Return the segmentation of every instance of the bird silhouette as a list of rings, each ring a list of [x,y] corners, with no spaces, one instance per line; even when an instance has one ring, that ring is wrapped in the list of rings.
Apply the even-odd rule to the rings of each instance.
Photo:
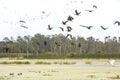
[[[65,30],[61,27],[57,27],[59,28],[63,31]]]
[[[68,21],[62,21],[62,24],[65,25],[66,25]]]
[[[74,45],[76,44],[72,42],[71,41],[71,45],[75,46]]]
[[[97,9],[97,5],[93,5],[93,8]]]
[[[76,9],[75,11],[75,15],[80,15],[81,12],[78,12]]]
[[[26,23],[26,21],[21,20],[18,22],[25,23]]]
[[[86,10],[84,11],[93,12],[93,10],[92,10]]]
[[[120,25],[120,21],[115,21],[114,24],[118,24],[119,27]]]
[[[62,46],[56,42],[54,43],[58,46]]]
[[[47,41],[44,41],[44,45],[47,46]]]
[[[22,75],[22,73],[18,73],[18,76]]]
[[[52,30],[53,28],[52,26],[51,28],[49,24],[48,26],[48,30]]]
[[[14,73],[9,73],[9,75],[14,75]]]
[[[69,33],[72,29],[72,27],[68,26],[67,25],[67,30]]]
[[[81,47],[81,45],[82,44],[78,43],[78,47]]]
[[[67,34],[66,38],[70,37],[72,40],[72,35],[71,34]]]
[[[72,16],[68,16],[67,20],[70,21],[72,21],[74,18]]]
[[[100,27],[104,30],[105,30],[109,29],[102,26]]]
[[[86,27],[88,29],[90,29],[94,26],[87,26],[81,25],[79,26]]]
[[[27,29],[29,28],[23,25],[20,26],[26,29]]]

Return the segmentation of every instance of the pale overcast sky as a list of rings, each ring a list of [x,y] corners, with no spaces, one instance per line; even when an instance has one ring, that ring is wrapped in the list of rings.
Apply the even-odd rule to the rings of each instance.
[[[15,39],[19,34],[20,36],[29,35],[33,36],[34,34],[39,33],[47,35],[57,34],[61,33],[65,35],[67,35],[66,26],[62,25],[61,23],[66,20],[69,15],[73,16],[74,18],[75,19],[71,22],[67,22],[69,23],[67,25],[72,27],[74,29],[68,34],[71,34],[75,36],[87,37],[92,36],[101,40],[105,40],[104,39],[105,36],[109,36],[114,37],[114,36],[119,37],[120,35],[120,26],[114,24],[115,20],[120,21],[120,9],[119,11],[120,5],[120,0],[0,0],[0,39],[1,41],[4,37],[8,37],[13,36]],[[27,22],[22,25],[29,27],[26,29],[22,27],[20,27],[21,23],[18,21],[23,20]],[[93,26],[94,27],[90,30],[80,26],[79,25]],[[81,12],[80,16],[78,16],[74,15],[75,11],[76,10],[81,11]],[[49,23],[53,28],[54,26],[53,30],[49,31],[47,28]],[[65,30],[63,33],[58,27],[63,27]],[[101,29],[101,25],[109,29],[105,30]],[[84,10],[93,10],[93,12],[91,13]],[[97,6],[97,8],[93,8],[93,4]]]

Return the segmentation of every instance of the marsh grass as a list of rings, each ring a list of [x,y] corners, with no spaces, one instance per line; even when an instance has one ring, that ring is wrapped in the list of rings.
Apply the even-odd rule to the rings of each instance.
[[[30,62],[26,61],[25,62],[19,61],[10,62],[6,61],[2,61],[4,62],[0,62],[0,64],[30,64]]]
[[[85,64],[92,64],[92,62],[90,61],[86,61]]]
[[[47,73],[43,74],[43,76],[52,76],[52,74],[48,74]]]
[[[107,78],[114,79],[120,79],[120,76],[119,75],[115,75],[117,76],[109,77]]]
[[[88,77],[93,78],[97,77],[94,75],[88,75]]]
[[[8,76],[0,76],[0,80],[11,80],[12,78]]]
[[[76,64],[76,62],[70,62],[66,61],[62,62],[63,61],[59,62],[54,62],[54,64],[60,64],[58,65],[66,64],[67,65]]]
[[[49,65],[53,63],[49,62],[38,61],[34,63],[37,64],[45,64]]]

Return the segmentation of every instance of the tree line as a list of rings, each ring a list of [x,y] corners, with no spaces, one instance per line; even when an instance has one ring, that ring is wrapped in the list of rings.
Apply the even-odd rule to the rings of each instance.
[[[36,34],[32,37],[29,35],[25,35],[24,37],[18,36],[16,40],[15,40],[11,37],[12,38],[4,37],[5,38],[1,41],[0,42],[0,53],[30,53],[39,54],[47,52],[51,52],[61,54],[65,54],[74,53],[78,54],[85,53],[107,53],[105,54],[114,53],[120,53],[120,38],[117,39],[117,37],[110,38],[110,36],[105,37],[105,41],[104,42],[100,41],[98,40],[100,39],[94,39],[92,36],[85,39],[84,37],[74,37],[73,35],[73,38],[67,38],[62,34],[49,35],[47,36],[40,34]]]

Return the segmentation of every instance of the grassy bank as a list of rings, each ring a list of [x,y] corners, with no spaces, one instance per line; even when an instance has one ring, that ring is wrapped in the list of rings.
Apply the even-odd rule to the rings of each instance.
[[[112,58],[119,59],[120,57],[120,53],[83,53],[79,54],[73,53],[61,54],[49,52],[46,53],[36,54],[29,53],[28,55],[25,53],[0,53],[0,58],[15,58],[20,59],[24,58],[33,59],[66,59],[64,58],[73,59],[77,59],[88,58],[86,59],[91,58],[97,59],[95,58],[99,59],[103,58],[104,59]]]

